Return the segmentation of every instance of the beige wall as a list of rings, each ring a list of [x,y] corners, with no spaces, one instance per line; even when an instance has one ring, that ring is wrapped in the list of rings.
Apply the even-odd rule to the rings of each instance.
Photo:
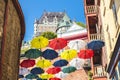
[[[111,4],[110,6],[112,0],[101,0],[100,4],[100,8],[102,21],[102,28],[104,32],[105,41],[105,45],[107,54],[108,62],[108,64],[111,58],[111,55],[114,49],[118,36],[119,33],[120,35],[120,25],[119,27],[120,23],[120,0],[114,0],[116,4],[117,14],[118,21],[117,19],[117,21],[119,25],[116,25],[114,14],[112,8]]]

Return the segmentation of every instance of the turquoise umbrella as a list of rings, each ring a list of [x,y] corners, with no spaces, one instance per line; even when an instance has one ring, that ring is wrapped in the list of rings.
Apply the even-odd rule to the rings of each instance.
[[[75,67],[71,66],[67,67],[66,67],[62,69],[62,72],[66,73],[70,73],[75,71],[76,70],[77,70]]]
[[[41,56],[42,56],[42,52],[40,50],[36,49],[30,49],[25,52],[24,57],[31,58],[35,59]]]
[[[31,74],[26,75],[25,78],[30,79],[35,79],[40,78],[35,74],[29,73]]]

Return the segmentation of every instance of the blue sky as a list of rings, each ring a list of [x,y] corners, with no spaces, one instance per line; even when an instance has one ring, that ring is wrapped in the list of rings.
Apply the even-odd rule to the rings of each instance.
[[[24,39],[24,41],[27,41],[32,39],[34,28],[34,26],[33,26],[35,18],[39,19],[41,16],[44,10],[54,12],[63,12],[65,10],[67,14],[71,19],[72,20],[76,20],[76,21],[85,23],[84,9],[83,4],[84,6],[84,2],[83,1],[85,0],[19,0],[19,2],[23,11],[25,20],[26,27],[26,31]]]

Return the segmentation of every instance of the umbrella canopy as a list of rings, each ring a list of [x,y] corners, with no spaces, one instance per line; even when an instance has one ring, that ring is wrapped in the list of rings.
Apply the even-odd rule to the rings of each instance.
[[[30,70],[28,68],[22,67],[20,68],[19,69],[19,75],[24,75],[30,73]]]
[[[103,41],[99,40],[94,40],[90,42],[87,44],[87,46],[88,48],[94,50],[99,50],[100,49],[105,45]]]
[[[85,62],[85,60],[83,59],[77,58],[72,59],[69,63],[70,65],[71,66],[76,67],[76,69],[81,69],[83,66]]]
[[[58,53],[54,50],[50,49],[48,49],[44,51],[42,56],[46,59],[52,60],[58,57]]]
[[[64,68],[63,67],[62,72],[66,73],[70,73],[75,71],[76,69],[76,68],[72,66],[69,66]]]
[[[51,66],[52,63],[48,60],[38,60],[38,62],[36,64],[37,67],[46,68],[50,66]]]
[[[36,80],[46,80],[48,79],[43,79],[39,78]]]
[[[60,67],[65,66],[68,64],[68,61],[64,59],[60,59],[62,60],[57,60],[56,63],[55,61],[53,65],[56,67]]]
[[[19,78],[24,78],[24,76],[23,75],[19,75]]]
[[[34,67],[36,68],[33,68],[30,72],[34,74],[40,74],[44,73],[44,70],[43,69],[39,67]]]
[[[55,75],[44,73],[38,76],[41,77],[39,78],[46,79],[53,78],[54,76]]]
[[[56,50],[59,49],[63,49],[67,44],[67,40],[66,40],[62,38],[56,38],[52,40],[51,39],[49,46],[54,49]]]
[[[94,53],[93,50],[89,49],[83,49],[85,50],[80,50],[79,54],[78,52],[78,57],[80,58],[87,59],[93,57]]]
[[[55,74],[61,71],[61,68],[59,67],[51,67],[53,68],[49,68],[46,72],[49,74]]]
[[[61,78],[65,78],[68,74],[69,73],[63,73],[61,70],[59,73],[55,74],[55,77]]]
[[[30,79],[35,79],[40,78],[35,74],[29,73],[31,74],[26,75],[25,78]]]
[[[34,60],[26,59],[28,60],[23,60],[20,64],[21,67],[30,68],[28,67],[33,67],[35,64],[35,60]]]
[[[78,39],[74,40],[73,40],[68,43],[68,46],[71,48],[69,49],[74,49],[78,51],[86,46],[86,42],[82,40]]]
[[[36,37],[32,39],[31,43],[31,47],[39,49],[46,47],[49,43],[48,39],[41,36],[37,37]]]
[[[48,80],[62,80],[60,78],[54,77],[55,78],[51,78]]]
[[[68,49],[70,50],[66,50],[60,54],[61,58],[66,60],[70,60],[77,56],[77,51],[73,49]]]
[[[41,56],[42,56],[42,52],[40,50],[36,49],[30,49],[26,51],[24,55],[25,57],[30,58],[36,59],[37,58]]]

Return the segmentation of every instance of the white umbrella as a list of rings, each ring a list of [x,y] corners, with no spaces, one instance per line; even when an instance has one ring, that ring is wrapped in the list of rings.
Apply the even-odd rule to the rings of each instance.
[[[76,69],[82,69],[82,68],[84,65],[85,60],[83,59],[77,58],[72,59],[69,63],[71,67],[72,66],[76,67]]]
[[[24,75],[30,73],[30,70],[27,68],[22,67],[20,68],[19,69],[19,73],[20,75]]]
[[[64,78],[69,74],[67,73],[63,73],[61,70],[59,73],[55,74],[55,77],[60,78]]]
[[[80,51],[80,49],[84,48],[86,46],[86,42],[80,39],[75,39],[77,40],[72,40],[68,43],[68,47],[69,45],[70,49],[74,49],[78,51]]]

